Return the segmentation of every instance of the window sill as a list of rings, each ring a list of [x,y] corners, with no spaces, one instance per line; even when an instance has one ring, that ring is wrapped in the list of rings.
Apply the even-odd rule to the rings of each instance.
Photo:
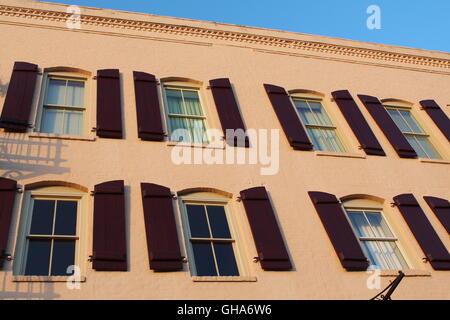
[[[15,282],[66,282],[70,279],[71,280],[73,280],[72,276],[14,276],[12,281]],[[82,276],[79,281],[80,282],[86,282],[86,277]]]
[[[417,269],[407,269],[402,271],[405,275],[405,277],[431,277],[431,273],[428,271]],[[383,277],[396,277],[399,275],[398,270],[381,270],[381,272],[380,276]]]
[[[192,276],[191,279],[195,282],[256,282],[257,278],[256,277],[234,276]]]
[[[349,158],[366,159],[366,156],[362,154],[352,153],[342,152],[338,152],[320,151],[314,151],[315,155],[318,156],[325,156],[336,157]]]
[[[81,136],[73,135],[65,135],[46,133],[30,133],[28,136],[31,138],[41,138],[52,139],[69,140],[88,141],[94,141],[97,139],[94,137]]]
[[[167,146],[174,146],[191,148],[195,148],[214,149],[225,149],[225,145],[223,144],[212,144],[192,143],[186,143],[180,142],[168,141],[167,144]]]
[[[445,164],[450,164],[450,162],[449,160],[439,159],[433,159],[423,158],[419,158],[419,161],[424,163],[428,163]]]

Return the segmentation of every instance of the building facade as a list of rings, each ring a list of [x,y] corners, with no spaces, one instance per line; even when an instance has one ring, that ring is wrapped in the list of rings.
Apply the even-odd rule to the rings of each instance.
[[[449,104],[450,54],[273,30],[93,8],[70,8],[66,5],[24,0],[0,0],[0,22],[3,38],[0,54],[0,128],[0,240],[2,259],[0,298],[7,299],[371,299],[402,271],[406,275],[393,296],[398,299],[450,299],[450,135]],[[247,129],[244,139],[226,136],[226,129]]]

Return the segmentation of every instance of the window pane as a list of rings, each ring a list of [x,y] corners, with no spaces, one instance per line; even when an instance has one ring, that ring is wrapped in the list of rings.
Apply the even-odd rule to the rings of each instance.
[[[308,101],[309,104],[312,110],[318,121],[318,125],[332,126],[331,120],[330,120],[325,111],[321,103],[316,101]]]
[[[181,92],[180,90],[170,89],[165,89],[169,113],[174,114],[183,114],[182,107],[182,99]]]
[[[307,128],[307,130],[308,134],[312,141],[314,148],[314,150],[327,150],[327,146],[323,137],[321,133],[320,129],[312,128]]]
[[[69,106],[83,106],[84,104],[84,82],[76,81],[68,81],[67,92],[66,105]]]
[[[376,241],[362,241],[363,247],[369,259],[371,266],[375,268],[376,269],[389,269],[389,267]]]
[[[378,245],[380,248],[385,260],[387,261],[388,267],[390,269],[404,269],[409,267],[407,265],[395,242],[382,241],[384,242],[378,242]]]
[[[203,114],[199,99],[198,92],[196,91],[191,91],[183,90],[184,99],[186,110],[186,114],[191,115],[195,115],[202,116]]]
[[[169,115],[169,124],[171,131],[171,135],[170,139],[171,141],[182,142],[190,142],[190,133],[186,126],[186,124],[184,118],[176,117],[170,117]],[[179,129],[184,129],[184,131],[182,130],[178,130]],[[175,132],[177,130],[179,131]]]
[[[323,129],[321,130],[329,146],[329,150],[327,151],[339,152],[343,152],[345,151],[341,143],[338,138],[334,129]]]
[[[208,143],[206,132],[205,124],[203,119],[186,119],[186,123],[191,134],[192,140],[191,142],[198,143]]]
[[[385,238],[386,237],[394,237],[387,225],[381,214],[381,213],[366,212],[367,217],[369,221],[373,231],[375,233],[375,237]]]
[[[53,228],[53,221],[55,201],[53,200],[34,200],[33,205],[32,221],[31,223],[30,234],[45,235],[51,235]]]
[[[417,154],[419,158],[428,158],[427,154],[425,152],[419,144],[415,137],[411,136],[405,136],[408,141],[413,148]]]
[[[77,201],[57,201],[56,213],[55,222],[55,228],[54,235],[76,235],[77,210]]]
[[[231,243],[214,243],[214,248],[217,264],[219,271],[220,276],[239,276],[239,273],[234,254],[233,248]]]
[[[317,124],[315,119],[306,101],[296,100],[294,100],[294,102],[302,120],[305,125],[309,124],[313,125]]]
[[[50,79],[49,84],[47,89],[46,100],[45,104],[51,104],[55,105],[64,106],[65,104],[65,92],[66,82],[65,80],[61,80]]]
[[[52,276],[65,275],[70,275],[66,272],[68,266],[74,265],[75,247],[75,240],[54,240],[52,255],[52,261],[51,274]]]
[[[411,132],[411,128],[410,130],[406,123],[400,115],[397,109],[386,109],[396,124],[402,132]]]
[[[211,229],[213,239],[214,238],[225,238],[230,239],[231,237],[230,231],[228,225],[225,211],[223,206],[206,206],[207,211]]]
[[[412,130],[412,132],[417,133],[424,133],[424,132],[413,117],[410,112],[402,110],[398,110],[406,121],[409,126]],[[410,129],[409,131],[411,131]]]
[[[43,112],[41,128],[41,131],[45,133],[54,133],[61,134],[63,131],[63,122],[64,112],[65,111],[56,109],[48,108],[44,108]]]
[[[29,240],[28,247],[27,260],[26,264],[25,275],[41,275],[48,276],[49,272],[49,267],[51,244],[51,240]]]
[[[81,111],[67,111],[66,109],[65,113],[64,124],[64,133],[67,134],[76,135],[80,135],[82,134],[83,122],[83,112]]]
[[[417,141],[418,143],[426,153],[429,159],[430,158],[440,158],[440,156],[435,150],[429,141],[426,137],[422,137],[416,136]]]
[[[210,234],[208,224],[206,218],[206,214],[204,206],[200,205],[186,205],[188,216],[189,225],[191,234],[191,237],[196,238],[210,238]]]
[[[193,242],[192,246],[194,254],[196,273],[197,276],[217,276],[217,273],[213,255],[212,248],[210,243],[197,243]]]
[[[356,231],[357,235],[360,237],[374,237],[374,235],[366,218],[365,217],[363,212],[354,211],[350,211],[349,210],[348,215],[353,226]]]

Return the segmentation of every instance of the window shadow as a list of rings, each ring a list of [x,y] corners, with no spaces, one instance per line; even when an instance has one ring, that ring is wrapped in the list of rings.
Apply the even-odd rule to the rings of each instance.
[[[5,97],[6,95],[9,83],[3,83],[0,79],[0,97]]]
[[[12,272],[8,272],[4,271],[6,272],[2,272],[2,278],[0,284],[0,300],[48,300],[55,299],[60,297],[60,295],[55,293],[54,288],[54,284],[47,282],[11,282]]]

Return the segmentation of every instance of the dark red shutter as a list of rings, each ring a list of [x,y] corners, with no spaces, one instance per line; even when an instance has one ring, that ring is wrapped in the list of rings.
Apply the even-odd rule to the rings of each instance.
[[[160,106],[157,87],[157,82],[154,75],[142,72],[133,71],[134,80],[135,94],[138,129],[138,135],[140,139],[147,140],[160,141],[164,140],[164,132],[162,122]]]
[[[111,181],[96,185],[94,189],[94,214],[93,237],[93,269],[100,271],[127,271],[127,251],[126,228],[125,210],[124,187],[124,180],[118,180],[116,181]]]
[[[17,190],[17,181],[5,178],[0,178],[0,268],[4,267],[3,266],[4,260],[6,253],[12,214],[13,214],[14,203]]]
[[[434,269],[439,270],[450,270],[450,255],[429,221],[416,199],[412,194],[402,194],[393,198],[395,204],[398,208],[424,253]]]
[[[353,98],[348,90],[332,91],[332,95],[341,111],[351,128],[366,154],[371,155],[386,156],[382,148]]]
[[[210,80],[210,86],[219,116],[224,135],[226,138],[226,130],[229,129],[236,130],[241,129],[245,132],[245,128],[234,93],[230,82],[228,78]],[[225,139],[230,146],[241,146],[249,147],[248,137],[245,135],[242,142],[238,145],[238,141],[237,137]]]
[[[448,200],[440,198],[428,196],[423,196],[424,199],[438,218],[449,234],[450,234],[450,203]]]
[[[290,270],[292,266],[277,220],[267,193],[265,187],[255,187],[239,192],[244,205],[253,236],[261,266],[265,270]]]
[[[369,262],[365,255],[357,238],[349,222],[345,212],[336,196],[328,193],[312,191],[308,193],[327,233],[330,240],[331,241],[343,267],[348,271],[361,271],[366,270],[369,266]]]
[[[3,108],[0,120],[0,127],[5,129],[5,131],[20,132],[26,132],[30,124],[29,120],[32,106],[38,70],[38,66],[34,64],[23,62],[15,62]]]
[[[285,89],[280,87],[268,84],[264,84],[265,89],[281,125],[289,142],[293,149],[302,150],[312,150],[313,146],[299,118]]]
[[[420,103],[422,107],[427,113],[430,117],[435,123],[440,130],[446,137],[450,142],[450,120],[444,112],[434,100],[421,100]]]
[[[105,138],[109,138],[122,139],[122,122],[121,99],[121,94],[120,75],[118,69],[97,70],[97,129],[96,127],[97,136]]]
[[[375,97],[364,95],[358,95],[358,96],[365,106],[380,128],[384,134],[396,151],[400,158],[417,158],[417,155],[415,151],[406,139],[403,134],[392,119],[384,107],[379,100]]]
[[[150,269],[157,271],[173,271],[182,269],[182,261],[183,257],[181,255],[177,230],[174,214],[172,195],[170,189],[159,185],[147,183],[141,183],[142,196],[148,252],[149,255]]]

